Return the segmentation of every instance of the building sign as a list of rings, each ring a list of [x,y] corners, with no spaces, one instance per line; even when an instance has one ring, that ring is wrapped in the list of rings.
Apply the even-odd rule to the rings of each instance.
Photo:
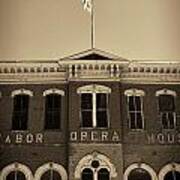
[[[150,133],[152,134],[148,134],[147,137],[148,144],[180,144],[180,133],[172,134],[174,133],[156,133],[158,134]]]
[[[36,144],[42,143],[44,142],[44,138],[42,133],[35,133],[37,134],[27,133],[29,134],[19,133],[7,134],[5,135],[0,133],[0,142],[3,142],[5,144],[33,144],[31,143]]]
[[[107,141],[114,142],[119,142],[120,140],[119,132],[115,131],[97,131],[91,130],[93,131],[74,131],[70,132],[70,141],[73,142],[88,142],[86,141],[95,142],[109,142]]]

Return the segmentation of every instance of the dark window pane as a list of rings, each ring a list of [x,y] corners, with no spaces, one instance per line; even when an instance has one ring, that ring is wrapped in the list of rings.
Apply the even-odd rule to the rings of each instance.
[[[174,117],[175,119],[174,114],[173,112],[162,112],[161,115],[162,125],[164,129],[171,129],[175,128],[175,122]]]
[[[169,112],[168,114],[169,126],[170,130],[171,129],[175,128],[174,113],[173,112]]]
[[[91,169],[85,168],[87,169],[84,169],[82,173],[81,180],[93,180],[93,173]]]
[[[87,93],[85,94],[81,94],[81,109],[92,109],[92,94]]]
[[[134,99],[135,103],[135,107],[136,111],[141,111],[141,97],[139,96],[135,96]]]
[[[18,171],[13,171],[7,175],[6,180],[26,180],[25,176],[22,172]]]
[[[101,168],[98,172],[98,180],[110,180],[110,175],[107,169],[102,168],[102,170]]]
[[[14,98],[14,103],[12,119],[12,129],[15,130],[26,130],[27,128],[28,116],[29,100],[29,96],[27,95],[16,95]]]
[[[100,108],[105,109],[107,108],[107,94],[96,94],[96,105],[97,109],[102,109]]]
[[[150,175],[146,170],[139,168],[135,168],[137,169],[132,170],[129,175],[128,178],[128,180],[152,180]]]
[[[136,113],[132,112],[130,112],[130,127],[131,129],[135,129],[136,127]]]
[[[107,112],[106,110],[100,110],[102,111],[97,111],[97,118],[96,116],[97,120],[97,127],[108,127]]]
[[[92,102],[92,94],[88,93],[84,93],[86,94],[81,94],[81,121],[82,121],[81,123],[82,127],[91,127],[93,126],[92,121],[92,105],[93,107]]]
[[[81,112],[82,120],[82,127],[93,127],[92,120],[92,111],[91,110],[89,111],[85,111],[85,110]]]
[[[107,112],[107,94],[96,94],[96,113],[97,123],[97,127],[108,127]]]
[[[165,111],[165,113],[161,113],[162,122],[163,128],[167,129],[168,127],[168,115]]]
[[[129,105],[129,111],[135,111],[135,105],[134,100],[134,96],[130,96],[128,97],[129,99],[129,103],[128,101]]]
[[[143,128],[142,115],[139,111],[137,114],[136,112],[136,124],[137,122],[136,127],[138,129],[142,129]]]
[[[165,176],[164,180],[180,180],[180,172],[175,171],[171,171],[169,172],[165,175]]]
[[[175,109],[175,107],[174,96],[170,95],[160,95],[159,98],[159,109],[161,112],[164,111],[174,111]]]
[[[45,105],[45,129],[58,129],[60,128],[61,116],[61,95],[55,94],[50,94],[52,95],[48,95],[46,96]]]
[[[41,180],[61,180],[61,177],[59,173],[53,170],[49,170],[47,171],[41,176]]]

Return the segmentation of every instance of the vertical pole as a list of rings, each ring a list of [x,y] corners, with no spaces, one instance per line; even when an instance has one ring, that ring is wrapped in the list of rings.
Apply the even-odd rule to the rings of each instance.
[[[92,5],[91,18],[91,48],[93,49],[94,48],[95,38],[95,20],[94,7],[94,0],[92,0]]]

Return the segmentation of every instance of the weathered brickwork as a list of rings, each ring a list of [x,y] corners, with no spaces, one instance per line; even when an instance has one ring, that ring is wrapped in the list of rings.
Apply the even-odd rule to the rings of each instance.
[[[176,62],[170,64],[166,62],[134,62],[114,56],[98,50],[90,50],[68,58],[62,59],[57,62],[23,62],[19,63],[11,62],[0,62],[0,171],[0,179],[5,180],[11,171],[20,171],[25,174],[27,180],[40,180],[44,173],[50,170],[58,172],[62,180],[83,180],[82,174],[84,169],[89,169],[93,171],[94,180],[102,180],[97,178],[99,171],[104,168],[108,171],[109,179],[114,180],[124,179],[129,180],[130,174],[133,169],[143,169],[149,173],[152,180],[166,180],[166,174],[171,171],[180,173],[180,76],[179,74],[180,64]],[[61,97],[61,120],[59,129],[45,129],[45,104],[46,102],[44,93],[47,89],[53,92],[60,89]],[[21,95],[31,91],[32,95],[29,99],[27,130],[12,130],[12,119],[14,98],[12,94],[17,90]],[[175,119],[175,127],[170,129],[164,129],[162,125],[162,121],[160,117],[157,92],[160,91],[174,93]],[[129,106],[128,93],[136,93],[141,97],[142,104],[140,109],[143,121],[143,127],[138,129],[130,128]],[[82,127],[82,121],[81,106],[83,94],[91,93],[93,101],[92,106],[88,110],[92,113],[93,127]],[[98,127],[95,121],[97,118],[95,113],[97,110],[97,94],[106,94],[106,105],[108,125],[104,127]],[[82,87],[90,87],[91,89],[86,88],[80,94],[78,90]],[[99,58],[97,59],[84,59],[91,56]],[[103,107],[100,111],[104,111]]]

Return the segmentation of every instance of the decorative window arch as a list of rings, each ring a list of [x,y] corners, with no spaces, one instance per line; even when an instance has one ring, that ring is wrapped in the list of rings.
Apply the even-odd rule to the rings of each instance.
[[[62,90],[54,88],[50,89],[48,89],[43,92],[43,96],[46,96],[52,94],[58,94],[62,96],[66,95],[64,94],[66,93]]]
[[[78,88],[77,91],[78,94],[87,93],[103,93],[110,94],[111,92],[111,88],[110,88],[106,86],[94,84],[90,85],[83,86]]]
[[[17,95],[30,95],[28,96],[33,97],[33,92],[29,90],[25,89],[20,89],[12,91],[11,96],[11,97],[15,97]]]
[[[162,126],[165,129],[174,129],[176,126],[176,120],[175,103],[175,97],[177,96],[176,92],[168,89],[164,89],[156,91],[156,96],[158,97],[158,101],[159,115],[161,120]]]
[[[167,173],[172,171],[176,171],[180,173],[180,164],[175,163],[171,163],[166,165],[159,171],[159,172],[158,176],[159,180],[164,180],[165,177]]]
[[[44,90],[43,95],[45,98],[45,121],[44,128],[48,130],[60,129],[61,127],[62,109],[62,96],[66,95],[64,91],[59,89],[54,88],[52,89]]]
[[[0,174],[0,179],[5,180],[6,180],[6,178],[11,172],[15,171],[19,171],[23,173],[25,175],[26,179],[27,180],[33,180],[33,176],[31,171],[27,166],[17,162],[13,163],[7,166],[3,169],[2,170]]]
[[[144,121],[143,104],[143,97],[145,96],[145,92],[143,90],[135,89],[128,89],[126,90],[125,90],[124,94],[127,98],[127,108],[129,123],[129,128],[133,130],[139,130],[144,129]]]
[[[109,111],[108,96],[111,92],[111,88],[110,88],[106,86],[94,84],[90,84],[92,85],[88,85],[80,87],[77,89],[77,93],[80,94],[81,98],[81,108],[80,115],[81,123],[81,127],[90,128],[97,128],[95,127],[101,128],[105,128],[109,127]]]
[[[115,166],[112,164],[110,159],[106,156],[97,152],[93,152],[92,154],[89,154],[82,158],[79,162],[75,169],[75,174],[74,172],[75,179],[81,179],[81,176],[83,172],[83,170],[89,169],[90,170],[93,172],[93,176],[98,176],[98,172],[103,169],[106,169],[109,174],[110,178],[114,178],[117,177],[117,172]],[[94,179],[96,179],[95,177]]]
[[[152,180],[158,180],[158,178],[155,171],[154,172],[153,168],[148,165],[144,163],[135,163],[133,164],[132,164],[125,170],[124,175],[124,180],[128,180],[128,176],[130,175],[131,171],[132,171],[138,168],[139,169],[140,168],[147,171],[150,175]]]
[[[36,170],[34,178],[36,180],[41,180],[42,175],[48,171],[48,170],[52,170],[58,172],[62,179],[62,180],[66,180],[68,179],[66,170],[65,170],[63,166],[59,164],[51,162],[50,162],[48,163],[47,163],[41,166]]]
[[[127,89],[126,91],[125,89],[125,93],[124,91],[125,96],[145,96],[145,92],[143,90],[135,89]]]
[[[177,93],[174,91],[167,89],[164,89],[156,91],[156,96],[165,95],[171,95],[175,97],[177,96]]]

